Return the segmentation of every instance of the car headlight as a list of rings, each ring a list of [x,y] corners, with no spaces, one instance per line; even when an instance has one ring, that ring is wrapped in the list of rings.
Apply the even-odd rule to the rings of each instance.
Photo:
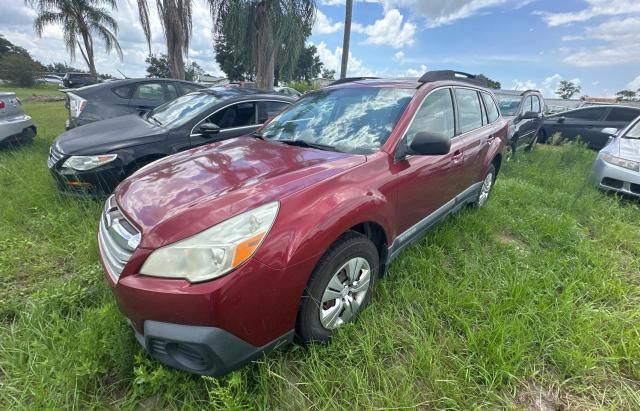
[[[64,162],[63,167],[73,169],[79,171],[83,171],[90,170],[103,165],[109,163],[113,161],[117,158],[117,154],[107,154],[109,155],[86,156],[72,156]]]
[[[602,158],[605,162],[621,167],[635,171],[640,172],[640,163],[635,161],[625,159],[618,157],[613,156],[609,154],[604,154]]]
[[[279,207],[279,202],[272,202],[231,218],[193,236],[158,249],[152,252],[143,265],[139,273],[150,276],[169,278],[182,278],[192,282],[197,282],[209,280],[219,277],[231,271],[251,257],[258,248],[268,233],[276,217]]]

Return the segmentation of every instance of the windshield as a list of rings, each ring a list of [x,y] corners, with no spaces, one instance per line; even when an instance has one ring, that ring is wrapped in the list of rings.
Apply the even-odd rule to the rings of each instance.
[[[148,118],[161,125],[172,125],[179,126],[185,124],[199,114],[205,109],[211,105],[221,100],[213,94],[200,92],[194,92],[177,98],[162,105],[149,112]]]
[[[266,139],[281,141],[294,141],[333,148],[337,151],[358,154],[368,154],[376,151],[385,143],[399,118],[416,91],[412,89],[380,88],[368,87],[366,88],[349,88],[325,89],[309,94],[278,116],[262,130],[262,136]]]
[[[523,97],[522,96],[518,96],[502,94],[495,94],[498,100],[499,104],[500,110],[504,116],[516,116],[518,108]]]
[[[640,139],[640,121],[637,121],[635,125],[625,134],[623,138],[638,139]]]

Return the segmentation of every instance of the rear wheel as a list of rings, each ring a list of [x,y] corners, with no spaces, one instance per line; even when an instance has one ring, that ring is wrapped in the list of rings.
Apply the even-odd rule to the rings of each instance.
[[[324,342],[329,340],[337,328],[356,319],[371,297],[373,286],[378,273],[379,259],[376,247],[367,237],[355,232],[348,232],[338,239],[321,259],[315,269],[302,299],[296,326],[297,336],[302,342]]]
[[[491,164],[486,174],[477,197],[473,205],[474,207],[479,208],[483,207],[486,203],[489,197],[492,188],[495,182],[496,176],[496,169],[494,164]]]

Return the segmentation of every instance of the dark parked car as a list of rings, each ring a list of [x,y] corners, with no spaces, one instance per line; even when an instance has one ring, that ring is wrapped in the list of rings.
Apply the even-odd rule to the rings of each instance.
[[[164,156],[212,142],[240,136],[252,132],[295,100],[283,95],[266,94],[257,90],[241,88],[205,89],[182,96],[146,113],[128,115],[92,123],[63,133],[53,143],[50,149],[48,165],[60,189],[74,194],[97,196],[109,194],[126,177],[143,166]]]
[[[204,86],[191,82],[169,79],[130,79],[113,81],[79,89],[67,92],[65,104],[69,112],[69,118],[65,124],[65,130],[97,121],[132,113],[148,111],[179,96],[204,88]]]
[[[107,201],[99,224],[98,243],[106,279],[116,295],[117,304],[135,330],[136,338],[152,356],[168,365],[201,374],[223,375],[297,335],[300,341],[328,341],[337,329],[356,318],[371,297],[373,287],[393,259],[443,218],[469,204],[479,207],[485,205],[501,165],[501,155],[508,129],[490,92],[471,76],[459,77],[452,72],[428,72],[419,80],[368,80],[345,82],[305,95],[256,134],[203,146],[158,161],[125,180]]]
[[[607,134],[600,132],[605,128],[615,128],[619,130],[623,129],[633,120],[640,115],[640,108],[617,105],[600,105],[581,108],[552,115],[545,118],[542,130],[541,141],[545,141],[549,139],[556,133],[560,133],[563,139],[570,140],[574,140],[579,136],[582,142],[586,143],[588,147],[596,150],[600,150],[607,144],[609,137]]]
[[[89,85],[95,84],[98,82],[88,73],[74,73],[68,72],[62,79],[62,83],[63,87],[68,88],[76,88],[83,87]]]
[[[512,157],[518,149],[530,150],[537,142],[539,138],[539,133],[543,123],[545,103],[543,97],[539,91],[535,90],[518,91],[506,90],[498,90],[495,94],[499,102],[500,109],[503,116],[508,122],[509,126],[508,139],[508,143],[505,149],[507,158]]]

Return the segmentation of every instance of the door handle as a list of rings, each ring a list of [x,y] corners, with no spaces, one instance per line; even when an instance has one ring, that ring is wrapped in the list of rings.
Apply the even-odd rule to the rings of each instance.
[[[456,150],[453,155],[452,157],[452,161],[455,163],[458,163],[462,161],[463,159],[463,152],[460,150]]]

